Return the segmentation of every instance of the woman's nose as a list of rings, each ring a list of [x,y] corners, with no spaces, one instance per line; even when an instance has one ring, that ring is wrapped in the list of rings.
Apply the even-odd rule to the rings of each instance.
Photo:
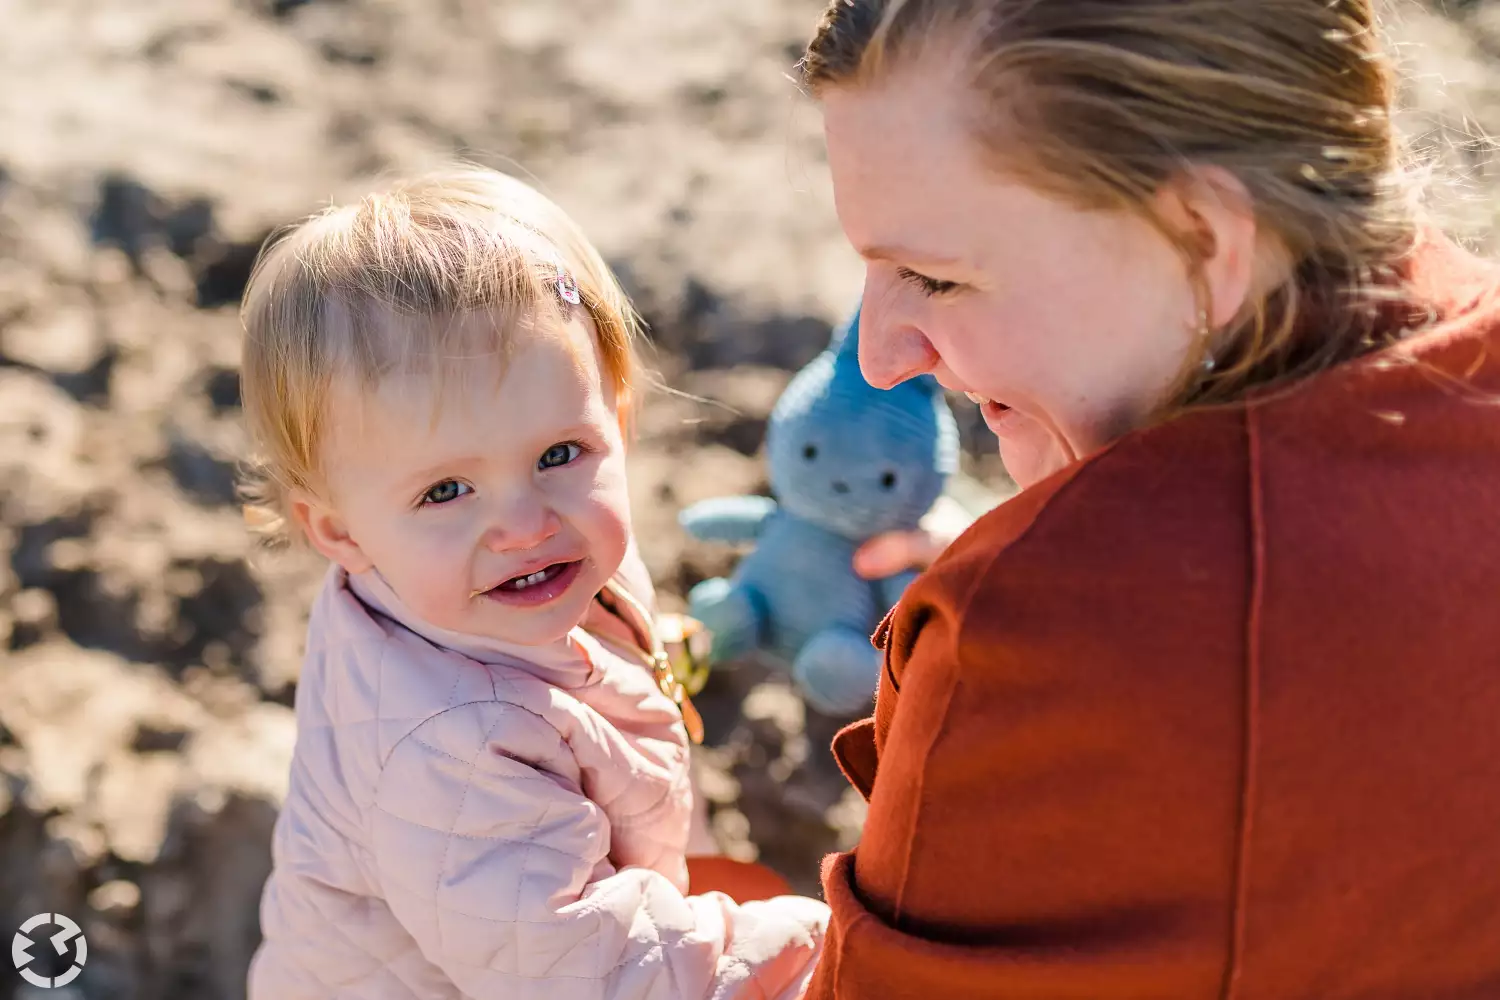
[[[482,542],[485,548],[496,553],[505,553],[529,550],[537,547],[558,533],[560,526],[560,519],[550,507],[535,502],[511,503],[496,516],[494,522],[486,529]]]
[[[905,319],[898,310],[877,308],[868,292],[861,310],[858,352],[861,371],[867,382],[878,389],[888,389],[908,379],[931,372],[940,357],[919,327]]]

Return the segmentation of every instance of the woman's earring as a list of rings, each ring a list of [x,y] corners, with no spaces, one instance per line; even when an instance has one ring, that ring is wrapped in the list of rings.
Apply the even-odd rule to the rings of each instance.
[[[1212,343],[1213,331],[1210,325],[1207,311],[1201,308],[1198,312],[1198,335],[1199,341],[1204,347],[1204,357],[1202,363],[1202,370],[1205,375],[1212,374],[1216,366],[1216,360],[1212,352]]]

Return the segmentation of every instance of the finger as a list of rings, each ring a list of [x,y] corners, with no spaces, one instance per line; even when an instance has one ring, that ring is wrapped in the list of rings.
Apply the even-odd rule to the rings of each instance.
[[[942,533],[919,531],[913,534],[907,568],[926,569],[944,552],[957,535],[948,535],[946,530]]]
[[[855,571],[865,579],[879,579],[913,568],[925,568],[942,548],[924,531],[888,533],[877,537],[864,544],[855,554]]]
[[[854,568],[856,573],[865,579],[874,579],[891,574],[886,568],[898,559],[905,546],[897,535],[885,534],[871,539],[858,548],[854,557]]]

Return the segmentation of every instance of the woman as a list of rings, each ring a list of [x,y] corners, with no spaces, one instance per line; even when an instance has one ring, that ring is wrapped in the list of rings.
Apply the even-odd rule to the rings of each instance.
[[[884,387],[926,372],[979,401],[1021,493],[977,522],[913,586],[875,637],[887,660],[874,718],[840,733],[834,750],[870,807],[861,845],[824,866],[833,935],[810,997],[1320,1000],[1500,997],[1500,561],[1500,326],[1496,273],[1423,223],[1403,182],[1389,114],[1395,87],[1367,0],[831,0],[803,61],[805,83],[823,106],[838,215],[868,265],[860,357],[868,379]],[[872,576],[902,560],[900,538],[866,554]]]

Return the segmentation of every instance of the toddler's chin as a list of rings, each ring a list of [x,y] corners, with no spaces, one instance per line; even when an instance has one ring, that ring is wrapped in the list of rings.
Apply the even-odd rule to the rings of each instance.
[[[560,641],[574,628],[581,623],[582,615],[538,615],[534,613],[528,616],[512,617],[500,624],[489,627],[490,637],[511,644],[529,647],[544,647]]]
[[[522,646],[543,646],[563,638],[578,622],[571,619],[582,616],[582,612],[575,613],[561,606],[565,603],[571,606],[576,604],[569,595],[555,607],[530,610],[520,610],[493,605],[488,597],[453,594],[451,599],[440,604],[429,602],[422,606],[407,600],[408,607],[422,620],[446,632],[477,639],[489,639]]]
[[[569,593],[549,607],[522,609],[491,604],[489,598],[482,596],[474,598],[462,625],[456,631],[520,646],[535,647],[545,646],[563,639],[572,629],[581,624],[588,611],[589,602]]]

